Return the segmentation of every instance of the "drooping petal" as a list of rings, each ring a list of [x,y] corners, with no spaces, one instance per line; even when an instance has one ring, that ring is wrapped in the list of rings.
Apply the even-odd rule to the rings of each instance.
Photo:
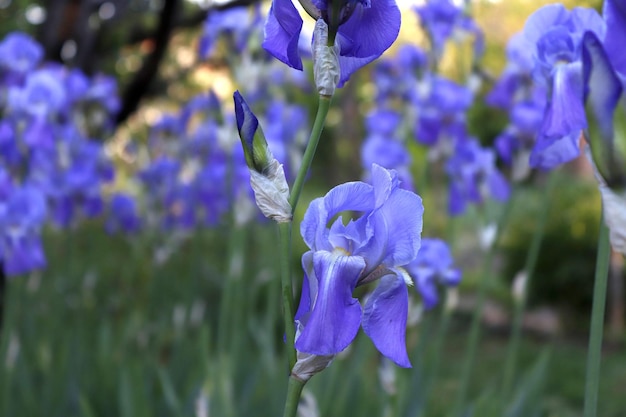
[[[505,177],[504,177],[499,171],[495,170],[490,173],[487,179],[490,194],[495,200],[503,202],[509,199],[510,193],[510,188],[508,183]]]
[[[341,49],[341,55],[348,57],[365,58],[372,56],[378,57],[391,46],[398,36],[401,23],[401,14],[395,0],[377,0],[371,2],[370,7],[365,7],[359,4],[350,18],[338,28],[338,39]]]
[[[339,61],[341,72],[338,87],[342,87],[354,72],[377,58],[392,45],[398,35],[401,23],[401,14],[394,0],[378,0],[371,3],[371,7],[365,7],[359,4],[350,19],[339,27],[337,39],[340,49]]]
[[[339,88],[343,87],[345,83],[349,80],[350,76],[359,69],[364,66],[375,60],[378,56],[374,55],[367,57],[362,58],[354,57],[345,57],[339,54],[338,58],[340,69],[340,78],[337,87]]]
[[[578,140],[580,136],[580,132],[575,132],[556,141],[550,140],[539,136],[530,156],[529,163],[530,167],[549,170],[559,165],[572,160],[579,156],[580,152],[578,145]]]
[[[626,4],[621,0],[605,0],[603,7],[603,15],[606,22],[608,36],[604,39],[604,44],[608,55],[611,60],[616,71],[626,77],[626,54],[624,54],[624,45],[626,45]]]
[[[352,297],[352,293],[365,265],[364,259],[357,256],[345,256],[338,252],[317,251],[313,256],[314,273],[318,283],[318,291],[308,320],[295,344],[297,351],[319,355],[334,355],[345,349],[352,341],[356,335],[360,326],[361,316],[361,308],[358,300]]]
[[[449,185],[448,202],[448,210],[451,216],[455,216],[463,214],[466,208],[467,204],[466,194],[459,183],[455,181],[451,181]]]
[[[395,362],[399,366],[407,368],[411,366],[406,350],[406,343],[405,338],[408,309],[408,290],[403,279],[394,275],[386,275],[381,281],[367,301],[364,308],[362,322],[363,330],[370,338],[378,350],[385,356]]]
[[[415,283],[415,287],[420,294],[422,298],[425,309],[430,309],[434,307],[438,304],[439,300],[435,278],[435,272],[431,267],[423,267],[414,268],[411,272]]]
[[[543,134],[549,137],[559,138],[568,135],[573,132],[582,130],[587,127],[584,105],[583,101],[584,87],[582,73],[582,66],[580,62],[566,64],[561,64],[557,67],[554,78],[553,86],[552,97],[547,109],[543,125],[541,130]]]
[[[276,58],[291,67],[299,70],[303,69],[302,61],[299,52],[299,40],[303,22],[301,17],[291,0],[273,0],[265,26],[264,31],[264,40],[262,44],[264,49]]]

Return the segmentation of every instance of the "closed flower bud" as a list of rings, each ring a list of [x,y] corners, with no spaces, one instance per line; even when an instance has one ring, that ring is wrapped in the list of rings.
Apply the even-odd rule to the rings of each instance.
[[[250,183],[255,195],[255,199],[258,207],[265,216],[278,222],[290,222],[292,217],[291,207],[288,201],[289,197],[289,189],[284,172],[283,166],[273,157],[258,121],[258,120],[237,90],[234,94],[235,109],[238,129],[244,152],[246,162],[250,172]]]
[[[250,169],[262,174],[267,169],[274,158],[270,151],[266,140],[257,118],[253,113],[239,92],[235,90],[234,97],[237,126],[244,152],[246,163]]]

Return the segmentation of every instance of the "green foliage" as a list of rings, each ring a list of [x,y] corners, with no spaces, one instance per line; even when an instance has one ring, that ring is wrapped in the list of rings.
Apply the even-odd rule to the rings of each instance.
[[[176,242],[168,259],[159,263],[153,257],[176,238],[160,234],[135,236],[131,239],[105,235],[95,223],[66,234],[51,231],[45,239],[51,265],[43,274],[16,278],[9,282],[8,309],[0,346],[0,415],[13,417],[98,416],[196,416],[196,404],[205,404],[210,415],[252,417],[279,416],[283,405],[287,373],[283,349],[275,242],[276,232],[271,225],[250,225],[245,228],[225,227],[193,234]],[[455,319],[443,346],[436,342],[438,313],[429,311],[421,324],[410,329],[406,339],[414,369],[386,368],[370,340],[361,333],[351,348],[337,358],[328,369],[313,378],[304,390],[314,396],[321,416],[417,416],[429,397],[429,409],[421,415],[443,416],[450,411],[449,399],[455,395],[466,332],[465,323]],[[584,347],[561,345],[544,376],[545,390],[534,385],[540,371],[536,364],[545,344],[527,341],[522,346],[520,361],[521,373],[516,398],[540,390],[531,402],[545,415],[564,415],[582,405],[582,384],[584,373]],[[476,416],[490,403],[489,389],[498,386],[506,341],[487,336],[479,348],[478,364],[470,392]],[[623,354],[608,354],[601,394],[603,415],[612,416],[626,405],[614,390],[626,383]],[[393,391],[379,378],[383,369],[390,371]],[[292,267],[298,272],[299,256],[295,253]],[[442,362],[439,370],[432,369],[433,360]]]
[[[571,174],[562,175],[557,179],[556,190],[537,263],[536,271],[529,292],[529,304],[554,305],[569,313],[578,313],[569,324],[580,323],[579,319],[587,316],[590,309],[593,289],[593,280],[597,247],[598,226],[600,219],[599,197],[596,185],[590,182],[575,179]],[[510,228],[505,237],[503,252],[506,260],[504,276],[510,280],[523,268],[525,258],[541,207],[541,190],[537,187],[527,187],[522,190]]]

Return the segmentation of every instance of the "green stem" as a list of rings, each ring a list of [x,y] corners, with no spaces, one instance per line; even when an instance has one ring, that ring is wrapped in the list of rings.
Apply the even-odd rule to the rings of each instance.
[[[296,361],[296,353],[294,348],[295,330],[293,322],[294,314],[294,306],[292,283],[290,267],[291,251],[291,239],[292,223],[279,223],[279,230],[281,257],[281,281],[283,304],[283,311],[289,363],[289,369],[292,369]],[[305,179],[313,160],[330,105],[331,97],[323,96],[319,96],[318,110],[308,143],[304,153],[302,162],[293,185],[291,189],[289,201],[293,214],[295,212]]]
[[[294,304],[290,264],[291,256],[291,242],[292,222],[279,224],[279,236],[281,256],[280,264],[281,276],[281,288],[283,303],[283,312],[289,369],[293,369],[297,359],[295,348]],[[317,113],[308,143],[303,156],[302,162],[290,192],[289,202],[291,206],[292,214],[295,212],[305,179],[313,160],[329,110],[332,97],[320,95]],[[299,399],[304,383],[292,376],[289,379],[287,398],[284,411],[284,416],[295,416]]]
[[[470,379],[473,371],[477,348],[480,337],[482,315],[486,298],[490,272],[492,267],[496,248],[497,247],[505,225],[507,222],[512,208],[515,195],[515,189],[505,206],[497,224],[496,235],[492,245],[485,258],[482,274],[480,278],[477,294],[477,299],[472,318],[465,357],[463,363],[463,367],[461,375],[460,385],[455,404],[454,415],[460,415],[464,408],[467,397]]]
[[[307,174],[310,167],[317,148],[329,109],[332,97],[319,95],[319,100],[317,113],[311,133],[303,158],[301,165],[291,190],[289,201],[292,208],[292,213],[295,213],[296,208],[303,186]]]
[[[287,396],[285,403],[285,407],[284,410],[283,417],[295,417],[297,412],[300,396],[304,387],[305,382],[290,375],[288,383]]]
[[[280,260],[281,280],[281,287],[283,306],[283,314],[287,348],[287,352],[289,368],[291,370],[296,362],[296,352],[294,347],[295,337],[294,314],[294,305],[290,265],[291,253],[291,234],[292,222],[287,223],[279,223],[279,239],[281,254]]]
[[[521,331],[527,298],[537,262],[539,252],[545,231],[545,226],[550,209],[551,203],[553,197],[552,193],[556,182],[556,174],[551,174],[548,179],[548,183],[543,196],[542,206],[537,226],[535,229],[529,250],[527,254],[523,271],[526,275],[526,281],[520,299],[514,300],[515,304],[514,315],[504,368],[501,401],[506,401],[509,397],[515,373],[518,352],[521,339]]]
[[[241,329],[234,328],[236,316],[240,313],[234,307],[237,294],[237,285],[242,279],[242,271],[243,253],[245,241],[245,230],[231,222],[228,246],[227,264],[225,268],[228,279],[224,282],[224,286],[222,290],[219,316],[217,341],[218,345],[218,352],[222,355],[226,355],[234,346],[234,332],[241,333]]]
[[[437,332],[433,346],[433,351],[430,368],[428,372],[428,378],[425,384],[423,396],[424,400],[424,404],[417,413],[417,416],[427,415],[432,400],[436,399],[436,396],[430,395],[431,389],[435,386],[439,373],[440,355],[447,335],[452,313],[451,309],[444,307],[440,317]]]
[[[609,231],[602,218],[600,226],[600,232],[596,265],[592,313],[588,353],[585,388],[584,417],[595,417],[597,413],[598,394],[600,374],[601,353],[602,347],[605,305],[609,266],[609,261],[611,250],[609,242]]]

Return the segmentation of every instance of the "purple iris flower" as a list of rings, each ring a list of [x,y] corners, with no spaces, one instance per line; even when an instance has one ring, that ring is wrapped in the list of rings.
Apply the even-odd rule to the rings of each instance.
[[[586,88],[585,98],[588,105],[588,115],[594,119],[596,123],[592,125],[586,135],[586,139],[590,146],[591,154],[598,175],[606,185],[614,191],[622,192],[626,187],[626,139],[615,132],[615,127],[626,113],[624,107],[619,105],[623,98],[623,94],[626,88],[624,75],[617,72],[608,50],[592,32],[586,32],[583,41],[583,69]],[[612,31],[612,26],[608,29]]]
[[[382,166],[388,169],[393,169],[397,172],[402,188],[409,190],[413,190],[413,183],[410,171],[411,158],[405,146],[400,140],[396,138],[396,131],[401,122],[402,115],[395,111],[387,109],[379,109],[370,113],[366,119],[366,126],[368,131],[368,135],[362,145],[361,150],[361,161],[363,168],[368,170],[374,163]],[[368,176],[364,178],[367,180]]]
[[[204,31],[199,44],[199,53],[202,58],[207,58],[213,53],[216,43],[220,35],[227,34],[233,37],[234,45],[237,51],[241,51],[244,49],[250,33],[254,27],[255,20],[248,7],[238,7],[221,11],[213,11],[209,13],[204,25]]]
[[[39,64],[43,56],[43,48],[27,34],[20,32],[11,32],[0,43],[0,69],[3,72],[10,72],[21,75],[25,74],[35,69]]]
[[[107,218],[105,227],[108,233],[115,233],[119,231],[127,233],[132,233],[138,231],[141,226],[141,221],[138,215],[136,200],[127,194],[117,192],[111,197],[110,204],[109,213]]]
[[[398,47],[396,55],[385,57],[377,61],[373,71],[373,77],[377,90],[377,101],[397,97],[408,100],[413,96],[418,88],[418,80],[426,71],[428,62],[427,57],[425,52],[414,45],[410,44],[405,44]]]
[[[416,137],[418,142],[430,146],[437,145],[442,138],[448,146],[466,134],[466,113],[472,103],[473,95],[469,89],[450,80],[437,76],[433,76],[425,81],[428,88],[423,97],[418,97],[415,104],[419,109],[418,119],[416,125]]]
[[[332,40],[333,29],[336,33],[336,43],[339,48],[339,61],[341,72],[338,88],[342,86],[356,70],[374,60],[390,47],[397,37],[400,29],[401,15],[395,0],[340,0],[340,7],[331,6],[330,0],[312,0],[312,4],[319,14],[316,18],[323,18],[328,25]],[[262,46],[272,55],[289,66],[301,70],[303,68],[299,48],[299,42],[303,21],[291,0],[273,0],[265,27],[265,38]],[[339,10],[338,16],[334,13],[335,9]]]
[[[622,77],[626,77],[626,54],[624,54],[624,45],[626,45],[626,3],[621,0],[605,0],[603,6],[603,14],[607,27],[607,33],[611,33],[604,41],[604,47],[611,62],[616,72],[620,73]]]
[[[491,106],[506,110],[510,109],[516,101],[528,99],[529,95],[532,95],[532,90],[537,85],[533,80],[533,75],[534,63],[532,50],[527,43],[522,33],[518,33],[511,38],[508,43],[506,48],[507,62],[505,69],[486,98],[486,102]],[[544,96],[547,92],[543,91]]]
[[[581,131],[587,127],[584,105],[584,86],[581,57],[581,42],[585,31],[592,31],[600,40],[604,39],[606,29],[605,24],[594,9],[575,8],[570,12],[558,3],[541,8],[528,18],[524,28],[524,36],[529,45],[533,48],[536,73],[551,86],[551,92],[546,110],[543,124],[530,160],[531,166],[548,169],[577,157],[579,153],[578,142]]]
[[[8,106],[15,112],[28,114],[39,120],[44,120],[47,118],[55,116],[64,109],[67,103],[67,98],[62,80],[58,76],[55,71],[45,69],[41,69],[28,74],[26,81],[23,87],[14,87],[9,89]]]
[[[476,139],[472,138],[460,141],[456,145],[454,155],[447,161],[446,170],[450,178],[449,203],[449,211],[451,215],[459,215],[464,212],[468,203],[482,203],[486,197],[491,197],[499,201],[506,201],[510,193],[510,188],[505,178],[495,166],[495,156],[493,150],[482,148]]]
[[[451,37],[454,30],[456,21],[462,16],[462,10],[454,5],[450,0],[429,0],[422,6],[413,8],[420,18],[420,24],[425,28],[429,35],[434,50],[440,56],[444,48],[446,41]]]
[[[509,165],[513,163],[515,156],[521,153],[525,154],[527,158],[530,151],[534,145],[536,136],[542,124],[545,107],[545,99],[536,101],[530,100],[517,102],[511,109],[510,114],[510,123],[506,130],[496,138],[495,147],[499,155],[505,163]]]
[[[456,32],[461,31],[475,36],[474,52],[476,56],[481,56],[484,50],[484,43],[482,31],[478,27],[474,21],[464,12],[462,8],[458,7],[450,0],[429,0],[422,6],[414,7],[414,11],[418,14],[422,26],[427,32],[431,42],[433,51],[438,60],[442,56],[446,43]]]
[[[300,304],[295,319],[299,330],[295,345],[299,351],[317,355],[335,355],[351,344],[361,326],[381,353],[402,367],[410,367],[405,344],[405,336],[408,306],[407,284],[411,279],[402,267],[414,261],[420,247],[423,209],[421,198],[416,194],[400,188],[397,173],[374,164],[371,173],[371,185],[363,182],[351,182],[339,185],[311,203],[301,224],[301,234],[310,250],[303,255],[302,261],[305,274]],[[378,279],[380,283],[362,306],[352,295],[355,287]],[[348,211],[360,212],[361,216],[344,224],[341,213]]]
[[[41,230],[46,218],[46,202],[42,193],[35,187],[28,185],[17,187],[13,184],[4,170],[0,170],[0,231],[0,258],[4,265],[5,273],[10,276],[23,274],[45,266],[46,262],[40,237]]]
[[[296,157],[290,154],[290,149],[292,149],[294,143],[304,143],[307,138],[308,118],[305,110],[302,106],[288,104],[280,100],[273,100],[268,106],[266,113],[266,119],[263,125],[264,130],[268,144],[275,158],[284,165],[285,173],[288,180],[290,178],[290,174],[295,175],[295,168],[292,162]]]
[[[449,247],[443,240],[430,238],[424,238],[421,243],[421,247],[415,260],[410,263],[406,268],[409,272],[415,283],[416,288],[421,294],[425,308],[430,309],[437,305],[439,299],[437,292],[437,284],[448,286],[455,286],[459,284],[462,276],[461,271],[453,266],[454,262]]]
[[[52,149],[33,149],[30,158],[31,167],[28,176],[31,182],[41,189],[45,194],[51,207],[53,220],[60,226],[67,227],[76,217],[77,212],[90,218],[99,215],[104,207],[101,195],[101,188],[104,183],[112,180],[113,172],[112,167],[105,158],[101,143],[85,140],[72,126],[69,125],[57,132],[60,138]]]

